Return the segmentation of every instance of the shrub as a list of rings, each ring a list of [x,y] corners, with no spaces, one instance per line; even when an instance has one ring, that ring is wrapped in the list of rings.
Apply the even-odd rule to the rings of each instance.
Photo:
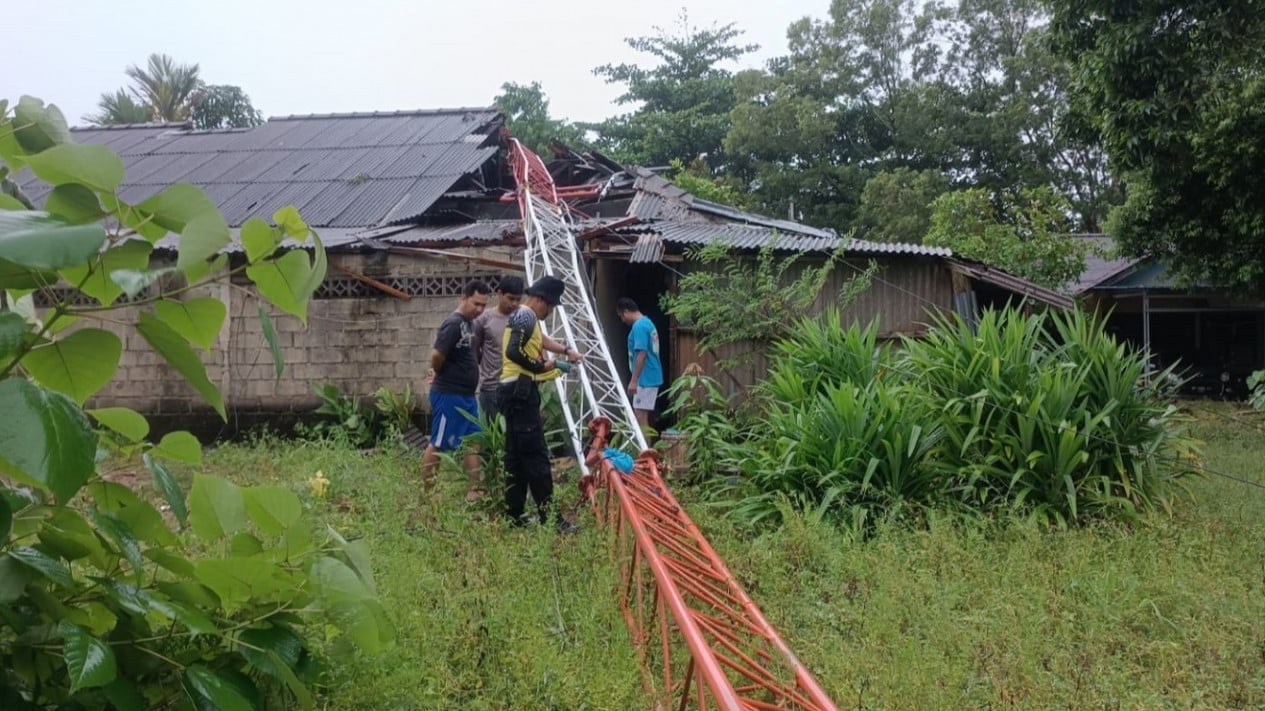
[[[940,318],[925,340],[907,342],[901,370],[918,376],[919,384],[938,406],[946,443],[933,465],[952,478],[962,500],[972,505],[1027,508],[1061,523],[1090,518],[1128,517],[1166,503],[1174,482],[1192,471],[1193,443],[1179,434],[1176,408],[1169,404],[1173,382],[1167,377],[1148,377],[1145,354],[1107,334],[1100,319],[1074,310],[1026,317],[1014,310],[986,313],[974,330],[960,318]]]
[[[938,318],[925,340],[906,339],[898,351],[877,344],[877,326],[842,328],[837,314],[800,323],[791,337],[778,344],[768,376],[754,390],[759,409],[750,439],[734,446],[744,477],[718,495],[737,498],[731,513],[748,524],[779,520],[782,501],[850,525],[875,516],[905,515],[932,506],[984,511],[1021,510],[1064,524],[1099,518],[1130,518],[1147,509],[1167,505],[1175,483],[1195,470],[1194,444],[1178,432],[1176,409],[1167,404],[1172,386],[1169,377],[1147,378],[1144,355],[1106,334],[1099,320],[1076,312],[1029,316],[1011,310],[986,313],[975,328],[956,316]]]

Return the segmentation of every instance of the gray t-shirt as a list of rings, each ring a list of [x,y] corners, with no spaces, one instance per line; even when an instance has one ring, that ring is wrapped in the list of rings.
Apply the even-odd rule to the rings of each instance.
[[[474,322],[476,348],[479,355],[479,390],[495,389],[499,383],[502,369],[502,353],[503,339],[509,316],[501,313],[495,307],[485,310]]]

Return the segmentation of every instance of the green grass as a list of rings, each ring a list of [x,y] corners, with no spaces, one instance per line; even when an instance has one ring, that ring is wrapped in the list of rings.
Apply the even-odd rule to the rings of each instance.
[[[932,515],[924,530],[882,528],[867,541],[796,515],[778,532],[751,537],[693,499],[690,490],[677,492],[729,566],[841,709],[970,708],[1265,708],[1265,490],[1212,476],[1192,483],[1193,499],[1182,499],[1172,516],[1153,515],[1134,527],[1113,524],[1057,532],[1022,521],[975,521]],[[208,456],[209,467],[244,481],[281,481],[304,491],[306,479],[322,468],[334,490],[312,510],[344,534],[364,536],[371,544],[380,595],[398,625],[398,648],[385,655],[341,663],[323,700],[329,708],[646,709],[628,636],[616,604],[616,572],[608,562],[604,536],[590,529],[576,538],[514,529],[469,515],[458,474],[449,471],[439,495],[424,506],[430,524],[416,537],[404,533],[405,507],[416,497],[417,462],[386,453],[371,456],[318,444],[225,445]],[[1192,431],[1204,441],[1207,467],[1265,484],[1265,420],[1220,407],[1211,415],[1202,404]]]

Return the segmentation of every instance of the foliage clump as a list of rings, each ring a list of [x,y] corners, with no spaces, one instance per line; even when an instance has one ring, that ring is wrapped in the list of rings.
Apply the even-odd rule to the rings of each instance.
[[[1099,319],[1076,312],[1027,315],[1013,309],[985,313],[976,325],[957,317],[940,317],[925,339],[902,339],[899,349],[877,342],[878,326],[843,328],[838,314],[798,323],[793,335],[779,343],[770,373],[754,390],[756,411],[744,430],[745,438],[724,450],[742,475],[718,484],[719,495],[734,501],[732,514],[749,524],[780,520],[786,502],[842,524],[866,525],[876,516],[917,517],[931,507],[982,513],[1005,511],[1031,514],[1062,526],[1102,519],[1131,519],[1148,510],[1168,506],[1176,483],[1199,468],[1193,442],[1178,433],[1169,377],[1149,377],[1144,355],[1106,333]]]
[[[240,486],[202,472],[202,446],[190,432],[170,432],[153,443],[145,416],[124,407],[84,408],[116,375],[123,355],[123,333],[148,346],[224,419],[225,401],[198,351],[211,350],[229,311],[205,286],[241,274],[252,284],[249,294],[305,321],[311,295],[324,278],[327,260],[319,239],[291,206],[240,226],[245,256],[231,265],[222,251],[232,238],[229,226],[205,192],[189,184],[175,184],[134,205],[119,198],[126,168],[117,154],[103,146],[76,144],[57,107],[24,96],[15,106],[0,100],[0,178],[24,168],[51,187],[40,211],[8,189],[0,198],[0,537],[0,708],[134,709],[171,707],[253,709],[278,698],[312,708],[311,684],[321,678],[320,656],[333,645],[377,652],[393,639],[393,627],[378,602],[365,544],[347,541],[332,530],[318,539],[298,493],[285,486]],[[283,367],[270,312],[261,303],[258,317],[279,378]],[[179,237],[175,264],[150,259],[156,242],[170,233]],[[116,481],[102,462],[129,473],[149,472],[153,489]],[[187,496],[181,471],[168,469],[171,463],[195,468]],[[280,250],[287,236],[306,249]]]

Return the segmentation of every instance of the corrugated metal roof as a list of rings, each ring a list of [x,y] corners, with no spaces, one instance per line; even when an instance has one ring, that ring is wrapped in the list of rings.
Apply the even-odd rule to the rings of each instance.
[[[753,213],[730,206],[701,199],[695,196],[691,203],[691,210],[721,217],[727,220],[774,228],[782,232],[792,233],[823,238],[837,238],[837,233],[833,230],[825,228],[818,228],[792,221],[776,219]]]
[[[720,243],[734,249],[758,249],[774,242],[778,250],[798,251],[831,250],[839,244],[839,238],[833,235],[824,237],[808,236],[778,231],[767,227],[728,223],[709,224],[701,223],[666,222],[654,224],[655,228],[666,242],[680,244],[699,244]]]
[[[1070,297],[995,268],[979,263],[954,259],[950,261],[952,268],[976,280],[992,284],[1013,293],[1059,308],[1068,309],[1074,308],[1075,303]]]
[[[661,260],[665,251],[663,240],[658,234],[647,233],[639,236],[629,257],[630,263],[654,263]]]
[[[1118,256],[1116,246],[1112,238],[1104,234],[1088,234],[1086,235],[1073,235],[1068,238],[1086,240],[1091,250],[1086,257],[1086,267],[1075,283],[1067,287],[1066,291],[1074,296],[1094,288],[1132,269],[1143,261],[1136,258]]]
[[[853,239],[848,243],[846,250],[851,253],[868,254],[896,254],[943,257],[953,257],[952,249],[945,247],[928,246],[917,244],[891,242],[893,243]]]
[[[246,130],[194,131],[182,124],[150,124],[72,129],[76,141],[106,145],[120,153],[129,172],[119,191],[121,199],[136,202],[177,181],[200,185],[216,202],[230,225],[239,225],[252,215],[268,216],[276,208],[292,203],[313,227],[360,228],[416,219],[465,175],[474,171],[495,155],[500,113],[491,108],[460,108],[443,110],[354,114],[332,114],[273,118],[261,126]],[[17,176],[25,192],[38,202],[48,193],[27,170]]]

